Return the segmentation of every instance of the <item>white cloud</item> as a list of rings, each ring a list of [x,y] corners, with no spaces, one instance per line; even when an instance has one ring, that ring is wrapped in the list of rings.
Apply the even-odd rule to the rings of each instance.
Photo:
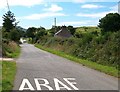
[[[76,3],[80,3],[89,2],[118,2],[120,0],[70,0],[69,3],[71,1]]]
[[[63,8],[55,4],[52,4],[50,8],[46,8],[43,10],[47,11],[52,12],[62,11],[63,9]]]
[[[8,0],[9,6],[27,6],[28,7],[36,5],[43,3],[43,0]],[[7,3],[6,0],[0,0],[0,9],[2,9],[6,7],[7,7]]]
[[[117,12],[118,10],[118,5],[114,5],[116,6],[110,7],[111,11],[113,11]]]
[[[87,0],[72,0],[72,2],[77,3],[82,3],[86,1]]]
[[[84,17],[96,18],[100,18],[105,16],[106,14],[111,13],[116,13],[118,11],[111,11],[113,10],[105,12],[93,13],[89,14],[91,13],[87,14],[89,13],[78,13],[77,16]]]
[[[82,8],[90,8],[88,9],[95,8],[99,8],[104,7],[104,6],[92,4],[85,4],[80,7]]]
[[[50,2],[74,2],[78,3],[78,2],[82,3],[87,2],[117,2],[120,0],[8,0],[9,5],[12,6],[25,6],[30,7],[36,5],[40,5],[38,4],[45,3],[43,4]],[[0,0],[0,9],[2,9],[6,7],[7,7],[7,5],[6,0]]]
[[[63,16],[67,16],[65,14],[61,13],[48,12],[44,13],[36,14],[34,14],[27,16],[19,17],[16,19],[22,19],[35,20],[46,18],[50,17]]]

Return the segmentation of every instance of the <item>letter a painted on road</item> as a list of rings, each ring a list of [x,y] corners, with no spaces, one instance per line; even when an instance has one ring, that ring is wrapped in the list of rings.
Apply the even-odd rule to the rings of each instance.
[[[22,83],[19,89],[20,90],[34,90],[34,89],[28,79],[23,79]],[[25,88],[25,85],[29,86]]]
[[[54,81],[56,90],[66,89],[69,90],[73,90],[70,88],[66,85],[60,81],[56,78],[54,78]],[[61,84],[63,87],[60,87]]]

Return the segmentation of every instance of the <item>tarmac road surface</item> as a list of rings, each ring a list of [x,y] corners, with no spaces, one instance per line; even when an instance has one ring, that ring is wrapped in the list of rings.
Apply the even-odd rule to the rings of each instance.
[[[34,80],[35,79],[40,79],[39,82],[41,85],[37,85],[41,87],[41,90],[49,90],[49,89],[50,88],[54,90],[70,90],[68,89],[75,90],[118,90],[118,79],[114,77],[110,76],[100,72],[86,67],[79,64],[66,59],[55,55],[45,51],[39,49],[30,44],[25,43],[21,45],[21,50],[22,48],[21,54],[19,58],[16,62],[17,62],[17,73],[15,79],[14,86],[13,90],[19,90],[21,86],[21,85],[25,87],[23,88],[29,88],[28,84],[26,82],[25,85],[27,86],[24,86],[23,79],[27,79],[31,85],[34,90],[38,90],[36,86],[36,83]],[[49,88],[47,87],[41,84],[47,83],[48,81],[48,83]],[[69,82],[69,83],[65,81],[65,77]],[[70,81],[71,83],[71,85],[70,86]],[[75,85],[73,86],[75,87],[71,86],[72,85]]]

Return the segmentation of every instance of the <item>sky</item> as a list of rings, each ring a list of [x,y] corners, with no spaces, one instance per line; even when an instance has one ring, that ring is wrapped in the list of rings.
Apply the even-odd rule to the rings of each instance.
[[[120,0],[8,0],[10,11],[14,13],[16,20],[19,21],[18,27],[19,26],[20,26],[24,28],[33,27],[39,27],[41,26],[46,28],[47,29],[51,28],[54,23],[54,19],[55,17],[57,21],[56,25],[58,26],[67,25],[65,26],[71,25],[75,27],[86,26],[97,26],[99,22],[99,20],[107,14],[110,13],[114,13],[118,12],[118,1]],[[6,0],[0,0],[0,26],[2,26],[3,20],[2,22],[2,17],[8,10]]]

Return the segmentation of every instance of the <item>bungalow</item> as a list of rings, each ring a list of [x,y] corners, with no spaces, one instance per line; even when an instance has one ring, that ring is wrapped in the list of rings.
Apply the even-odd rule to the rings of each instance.
[[[69,30],[68,30],[66,26],[62,26],[61,29],[62,30],[60,30],[54,34],[54,37],[58,37],[67,38],[71,37],[72,35]]]

